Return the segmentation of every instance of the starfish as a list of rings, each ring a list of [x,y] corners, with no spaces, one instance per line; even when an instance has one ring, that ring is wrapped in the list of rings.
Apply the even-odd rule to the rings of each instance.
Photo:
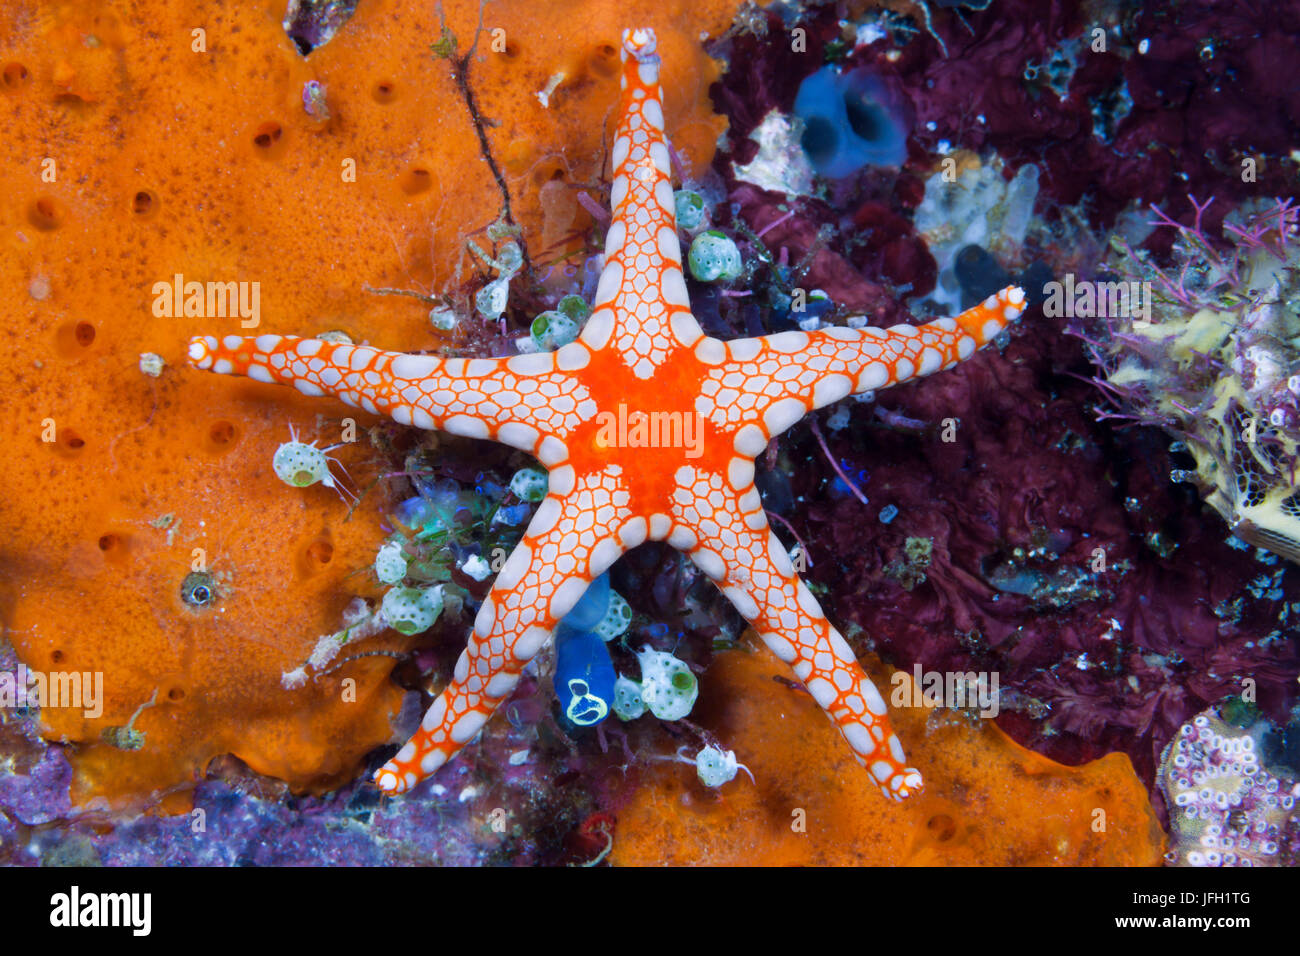
[[[923,785],[890,727],[884,702],[795,570],[784,547],[772,533],[754,480],[755,460],[769,442],[811,412],[849,395],[878,389],[954,366],[983,346],[1020,314],[1026,301],[1020,288],[1010,287],[958,316],[886,329],[833,327],[725,341],[705,336],[690,310],[678,243],[654,32],[641,28],[622,35],[621,117],[612,152],[611,224],[593,311],[577,340],[552,352],[467,360],[396,352],[285,335],[195,337],[189,344],[189,361],[198,368],[294,386],[307,395],[328,395],[406,425],[503,443],[533,454],[549,471],[548,491],[484,600],[451,682],[427,711],[417,732],[373,777],[383,792],[403,793],[433,773],[472,739],[515,687],[526,664],[548,644],[556,625],[618,556],[648,540],[661,540],[685,552],[718,586],[836,724],[858,759],[887,797],[903,800]],[[649,422],[669,434],[695,428],[693,441],[646,441]]]

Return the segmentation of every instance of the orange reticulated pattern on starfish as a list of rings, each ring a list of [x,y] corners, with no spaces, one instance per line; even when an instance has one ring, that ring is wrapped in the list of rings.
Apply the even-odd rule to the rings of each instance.
[[[654,32],[643,29],[624,32],[623,110],[614,147],[613,220],[594,310],[578,341],[555,352],[502,359],[444,360],[280,336],[196,338],[190,344],[190,361],[200,368],[292,384],[309,395],[328,394],[408,424],[501,441],[530,451],[550,469],[549,492],[486,599],[452,681],[426,715],[420,730],[375,777],[382,790],[401,793],[435,771],[478,731],[592,580],[624,552],[646,540],[664,540],[687,553],[721,588],[826,711],[884,794],[901,800],[921,788],[921,774],[907,764],[881,698],[794,569],[768,525],[754,481],[754,460],[769,440],[810,411],[853,392],[880,388],[951,366],[972,354],[1021,313],[1025,295],[1012,287],[960,316],[913,327],[781,334],[728,343],[705,337],[689,309],[676,233]],[[636,428],[657,429],[657,441],[630,441]]]
[[[331,41],[304,58],[282,28],[285,0],[95,3],[74,0],[11,0],[0,5],[0,282],[8,335],[0,372],[7,414],[0,419],[0,483],[8,496],[0,517],[0,622],[21,659],[35,671],[103,673],[103,715],[87,718],[81,708],[46,707],[41,718],[48,738],[68,742],[77,803],[101,796],[120,804],[193,783],[213,758],[226,752],[298,789],[330,787],[353,777],[368,751],[389,741],[403,692],[388,679],[392,657],[365,656],[296,691],[284,690],[280,675],[304,661],[320,635],[336,632],[351,598],[369,594],[360,575],[383,538],[380,502],[352,514],[327,488],[288,489],[273,475],[271,459],[294,423],[306,440],[338,441],[340,424],[317,416],[345,412],[255,381],[197,378],[184,370],[188,337],[240,331],[239,314],[156,314],[155,282],[241,282],[259,289],[261,332],[329,333],[414,350],[431,344],[427,308],[368,288],[442,289],[453,279],[467,240],[498,217],[502,199],[449,64],[430,55],[438,20],[426,0],[365,0]],[[680,72],[665,94],[681,159],[689,169],[706,169],[726,120],[714,114],[707,90],[720,71],[699,40],[727,29],[740,0],[492,0],[471,69],[470,86],[534,262],[548,264],[546,233],[581,238],[586,215],[574,202],[576,184],[601,182],[617,119],[618,47],[625,15],[653,22]],[[216,580],[215,601],[196,609],[180,599],[199,548]],[[479,0],[442,0],[448,26],[466,52],[479,18]],[[372,477],[365,440],[336,453],[359,483]],[[104,741],[156,695],[133,723],[144,745],[127,751]],[[393,632],[370,639],[362,650],[403,650],[410,640]],[[304,110],[304,84],[321,83],[328,114]],[[142,352],[163,360],[157,376],[141,371]],[[533,95],[562,74],[546,106]],[[338,690],[344,679],[356,680],[355,703]],[[555,411],[563,405],[544,393],[530,399]]]

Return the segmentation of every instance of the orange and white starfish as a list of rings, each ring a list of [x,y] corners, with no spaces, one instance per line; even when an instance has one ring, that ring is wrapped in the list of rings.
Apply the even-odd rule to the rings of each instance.
[[[555,351],[502,358],[445,359],[280,335],[197,337],[188,348],[193,366],[295,386],[304,394],[331,396],[407,425],[498,441],[531,453],[549,470],[549,491],[493,585],[449,684],[427,712],[417,733],[374,777],[382,791],[402,793],[433,773],[479,732],[588,586],[623,553],[648,540],[663,540],[684,551],[713,580],[826,711],[884,794],[899,800],[917,792],[923,783],[890,727],[884,702],[794,569],[783,546],[770,531],[754,480],[755,458],[771,440],[810,412],[854,393],[871,391],[951,367],[972,355],[1023,311],[1024,293],[1011,287],[961,315],[916,326],[788,332],[726,342],[705,336],[690,310],[681,264],[653,31],[642,29],[624,33],[621,119],[613,149],[612,220],[594,310],[578,340]]]

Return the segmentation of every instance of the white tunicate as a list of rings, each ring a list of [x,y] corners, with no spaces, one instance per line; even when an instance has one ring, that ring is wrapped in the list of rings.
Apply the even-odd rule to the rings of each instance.
[[[696,761],[697,776],[706,787],[715,788],[729,782],[736,777],[739,767],[734,751],[723,752],[717,748],[710,746],[704,748],[697,754]]]
[[[458,321],[455,312],[451,308],[443,307],[439,307],[430,311],[429,316],[429,320],[433,328],[442,331],[448,331],[453,330],[456,326]]]
[[[703,197],[698,193],[691,190],[679,190],[674,193],[676,220],[679,228],[689,232],[698,228],[703,222],[705,218],[705,205]]]
[[[470,577],[477,581],[481,582],[491,575],[492,571],[491,567],[487,561],[478,555],[470,555],[461,566],[461,570]]]
[[[648,709],[659,719],[670,721],[678,720],[689,714],[698,695],[698,681],[686,663],[669,653],[657,651],[646,645],[637,656],[642,675],[641,696]]]
[[[408,562],[400,542],[396,541],[389,541],[379,548],[374,563],[374,568],[376,575],[381,582],[387,584],[396,584],[402,581],[406,574]]]
[[[522,251],[517,243],[509,241],[502,246],[495,261],[496,267],[502,276],[506,277],[513,276],[522,266],[523,260]]]
[[[632,611],[626,600],[622,596],[611,590],[605,615],[595,628],[595,632],[603,641],[608,642],[625,633],[629,626],[632,618]]]
[[[709,230],[699,235],[693,240],[688,257],[689,265],[692,275],[697,279],[705,282],[730,281],[739,277],[743,269],[743,262],[738,248],[735,242],[724,234],[716,230]]]
[[[512,493],[523,501],[534,502],[539,502],[545,497],[548,487],[548,477],[546,473],[538,469],[532,468],[522,468],[513,475],[510,481],[509,486]]]
[[[773,108],[763,119],[749,137],[760,146],[752,162],[745,165],[733,164],[735,178],[773,192],[793,196],[813,194],[815,172],[801,141],[804,130],[803,120],[788,116]]]
[[[141,372],[149,376],[156,378],[160,376],[166,364],[164,359],[155,353],[141,353],[139,360],[139,368]]]
[[[644,715],[646,707],[641,695],[640,685],[624,676],[620,675],[615,682],[612,709],[616,716],[623,721],[629,721]]]
[[[509,276],[502,276],[491,281],[476,293],[475,302],[477,311],[489,320],[499,319],[506,307],[508,301],[509,287]]]
[[[956,257],[962,249],[973,243],[993,252],[1003,245],[1015,249],[1024,242],[1039,189],[1037,166],[1024,164],[1009,182],[1003,179],[999,162],[964,170],[954,179],[948,170],[940,170],[926,180],[924,197],[915,214],[914,221],[938,267],[936,288],[922,300],[953,315],[960,311],[962,290],[955,272]]]
[[[551,351],[571,343],[576,340],[581,330],[580,325],[572,318],[559,310],[549,310],[539,314],[533,321],[530,328],[530,337],[538,351]]]
[[[402,633],[410,635],[425,631],[433,624],[443,607],[443,597],[441,585],[430,588],[393,587],[385,594],[381,606],[381,613],[390,627]]]
[[[1006,185],[1006,190],[1002,205],[1002,215],[1000,235],[1002,241],[1018,245],[1023,244],[1033,213],[1033,209],[1039,189],[1039,170],[1034,164],[1025,164],[1018,169],[1015,175]]]
[[[285,483],[295,487],[307,487],[321,481],[327,487],[333,487],[333,482],[325,452],[311,444],[294,441],[290,441],[279,446],[273,458],[273,468],[277,476]]]

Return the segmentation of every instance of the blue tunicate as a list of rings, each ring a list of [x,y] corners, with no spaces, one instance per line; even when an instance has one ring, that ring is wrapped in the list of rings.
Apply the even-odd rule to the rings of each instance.
[[[402,502],[397,509],[397,517],[405,526],[418,532],[432,528],[440,530],[445,526],[440,516],[438,507],[431,501],[423,497],[412,497]]]
[[[450,478],[444,478],[429,482],[427,480],[420,489],[421,496],[439,508],[453,512],[461,506],[463,490],[458,482]]]
[[[802,295],[797,299],[778,289],[774,289],[770,297],[773,308],[771,322],[774,327],[780,325],[782,330],[793,328],[801,321],[811,319],[820,320],[831,314],[835,308],[834,302],[821,289],[814,289]]]
[[[1011,283],[1011,274],[1001,266],[989,252],[977,244],[969,244],[958,251],[953,262],[953,271],[962,289],[962,304],[964,308],[976,302],[980,302]]]
[[[592,726],[606,720],[613,702],[616,676],[606,643],[596,634],[588,630],[580,630],[562,622],[556,633],[557,657],[555,676],[555,689],[566,719],[579,726]]]
[[[849,462],[841,460],[840,464],[845,474],[849,476],[860,489],[869,482],[869,475],[866,469],[858,469],[855,475]],[[838,497],[854,495],[853,489],[837,474],[832,480],[830,488],[832,495]]]
[[[525,521],[531,513],[531,506],[525,502],[513,505],[503,506],[498,509],[493,518],[493,525],[500,524],[510,527],[516,527]]]
[[[605,617],[609,604],[610,588],[608,571],[593,580],[575,606],[564,618],[561,626],[584,631],[595,631]]]
[[[899,510],[897,506],[893,504],[889,504],[882,508],[879,513],[879,520],[884,524],[889,524],[897,517]]]
[[[476,482],[475,491],[479,496],[496,499],[502,497],[505,492],[505,487],[483,473],[478,473],[476,477]]]
[[[801,145],[819,174],[832,178],[843,178],[868,165],[898,166],[906,158],[906,141],[910,131],[910,118],[904,103],[881,81],[864,69],[843,73],[833,66],[826,66],[807,77],[800,86],[793,111],[805,122]]]

